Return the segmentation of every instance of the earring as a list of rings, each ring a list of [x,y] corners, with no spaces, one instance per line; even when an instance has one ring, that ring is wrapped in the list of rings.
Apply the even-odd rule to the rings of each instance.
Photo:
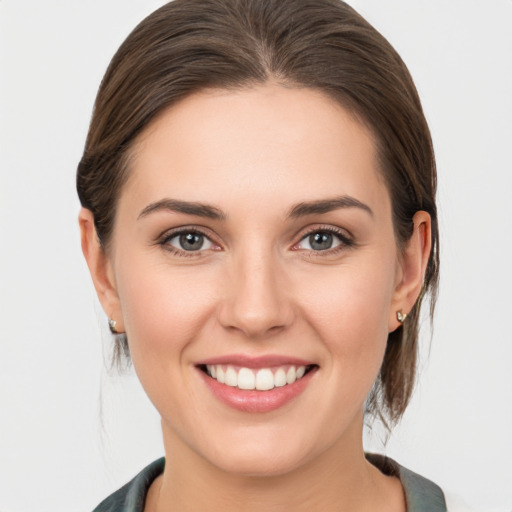
[[[108,325],[111,333],[114,334],[119,334],[119,333],[116,328],[116,321],[110,318],[108,320]]]
[[[398,312],[397,310],[396,316],[398,321],[403,324],[406,319],[408,315],[404,313],[400,310]]]

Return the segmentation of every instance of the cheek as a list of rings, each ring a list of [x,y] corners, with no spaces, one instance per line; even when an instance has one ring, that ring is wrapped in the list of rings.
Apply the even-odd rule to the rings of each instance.
[[[196,267],[195,269],[184,267],[175,269],[164,263],[148,264],[148,259],[142,257],[123,261],[118,264],[120,278],[118,287],[125,326],[132,356],[135,365],[140,362],[149,366],[153,365],[164,366],[168,360],[167,355],[175,362],[203,325],[209,321],[215,302],[214,287],[209,276]]]
[[[394,274],[390,269],[394,268],[394,258],[382,258],[382,264],[361,264],[341,266],[334,271],[329,268],[325,276],[319,275],[311,276],[310,281],[314,286],[304,287],[300,293],[302,297],[302,314],[311,327],[320,335],[337,364],[343,366],[342,371],[358,380],[358,370],[368,369],[360,375],[377,372],[383,357],[388,335],[388,321],[393,292]]]

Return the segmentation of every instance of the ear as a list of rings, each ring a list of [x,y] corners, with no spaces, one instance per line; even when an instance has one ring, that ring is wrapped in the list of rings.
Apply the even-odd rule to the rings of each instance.
[[[104,248],[100,244],[96,231],[93,214],[89,209],[81,208],[79,215],[79,224],[81,235],[81,247],[85,258],[100,302],[107,316],[116,321],[116,330],[121,333],[124,332],[124,325],[120,303],[115,284],[113,271],[110,259],[105,252]]]
[[[431,250],[431,219],[429,214],[424,211],[417,211],[413,218],[413,233],[399,257],[399,266],[397,274],[397,279],[392,301],[389,322],[389,332],[395,331],[401,324],[397,318],[397,312],[400,311],[405,314],[409,314],[416,302],[422,289],[426,270]]]

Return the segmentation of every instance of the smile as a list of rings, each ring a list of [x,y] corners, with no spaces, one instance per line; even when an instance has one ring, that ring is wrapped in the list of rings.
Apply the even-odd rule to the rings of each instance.
[[[243,390],[249,390],[268,391],[278,387],[282,387],[290,385],[303,378],[307,372],[311,370],[314,365],[287,365],[257,369],[244,367],[237,367],[230,365],[213,365],[208,364],[203,366],[203,370],[212,378],[221,384]]]
[[[306,389],[314,376],[320,369],[318,365],[309,361],[286,356],[273,356],[249,357],[241,355],[231,355],[200,361],[195,365],[206,386],[215,397],[229,407],[245,413],[266,413],[276,410],[297,399]]]

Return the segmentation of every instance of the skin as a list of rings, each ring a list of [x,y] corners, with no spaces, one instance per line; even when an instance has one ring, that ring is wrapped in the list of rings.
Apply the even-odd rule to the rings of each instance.
[[[426,212],[415,213],[413,234],[403,250],[398,249],[393,230],[390,197],[379,170],[372,133],[348,112],[318,91],[269,84],[237,91],[212,90],[194,94],[164,112],[145,130],[133,146],[129,180],[120,194],[111,247],[106,254],[97,243],[91,212],[83,209],[80,214],[82,245],[100,301],[106,313],[128,337],[134,367],[147,394],[161,415],[167,464],[164,474],[152,484],[145,511],[181,510],[239,510],[406,511],[400,481],[384,475],[365,460],[362,444],[363,407],[382,362],[388,334],[399,326],[396,311],[409,312],[419,295],[430,250],[430,218]],[[211,394],[195,365],[201,359],[235,353],[254,356],[272,354],[300,357],[319,365],[303,393],[281,408],[268,413],[249,413],[231,409]],[[147,206],[166,198],[205,203],[221,211],[224,218],[215,219],[160,208],[141,216]],[[350,206],[298,217],[288,216],[295,204],[350,196],[368,207]],[[201,251],[179,251],[179,239],[168,234],[177,228],[201,230],[207,237]],[[313,250],[308,234],[334,228],[352,244],[334,236],[331,250]]]

